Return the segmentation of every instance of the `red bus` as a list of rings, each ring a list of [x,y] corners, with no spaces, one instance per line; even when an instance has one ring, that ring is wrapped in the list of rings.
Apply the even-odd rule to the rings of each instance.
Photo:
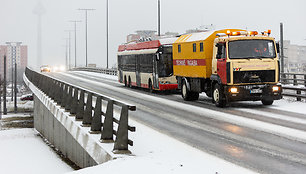
[[[144,42],[135,43],[131,43],[120,45],[118,49],[117,59],[118,63],[118,79],[120,83],[124,83],[128,87],[132,87],[132,86],[150,89],[151,93],[154,90],[158,90],[162,91],[167,90],[174,90],[178,87],[176,78],[173,74],[173,72],[172,43],[178,38],[166,38],[164,39],[156,40]]]

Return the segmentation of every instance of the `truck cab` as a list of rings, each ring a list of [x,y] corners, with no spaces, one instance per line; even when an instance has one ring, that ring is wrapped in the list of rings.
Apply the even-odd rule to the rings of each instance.
[[[222,107],[229,101],[252,101],[261,100],[264,105],[271,105],[274,100],[280,99],[282,90],[281,85],[279,85],[279,59],[277,53],[277,46],[273,37],[269,37],[271,31],[264,32],[260,35],[256,32],[238,31],[233,32],[223,33],[218,33],[214,41],[212,62],[211,89],[211,95],[215,104]]]

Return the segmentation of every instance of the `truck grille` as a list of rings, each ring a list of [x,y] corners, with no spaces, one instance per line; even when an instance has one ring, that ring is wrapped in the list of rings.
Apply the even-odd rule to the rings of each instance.
[[[262,70],[258,71],[235,71],[233,72],[234,76],[234,84],[241,83],[252,83],[269,82],[275,82],[275,70]]]

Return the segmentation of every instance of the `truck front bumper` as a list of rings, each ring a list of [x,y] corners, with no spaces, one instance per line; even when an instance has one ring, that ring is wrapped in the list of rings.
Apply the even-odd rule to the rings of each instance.
[[[264,99],[262,98],[267,98],[275,100],[278,100],[282,98],[282,89],[281,85],[278,85],[267,84],[263,85],[249,85],[229,86],[225,86],[224,88],[224,92],[225,96],[228,101],[256,101]]]

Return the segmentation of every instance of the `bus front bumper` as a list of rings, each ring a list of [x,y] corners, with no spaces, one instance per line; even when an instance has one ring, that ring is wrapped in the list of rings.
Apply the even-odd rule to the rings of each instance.
[[[159,90],[163,91],[164,90],[176,90],[178,88],[178,84],[163,84],[159,83]]]

